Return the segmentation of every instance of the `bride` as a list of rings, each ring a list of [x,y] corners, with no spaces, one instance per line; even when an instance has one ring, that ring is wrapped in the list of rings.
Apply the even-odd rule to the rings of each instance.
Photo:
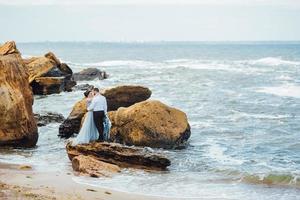
[[[98,140],[99,136],[99,133],[95,125],[93,118],[93,111],[88,111],[85,118],[79,133],[76,138],[75,137],[72,141],[72,145],[83,144]],[[105,142],[106,141],[108,141],[109,137],[109,133],[111,125],[111,123],[107,115],[107,113],[105,113],[104,120],[103,119],[104,128],[103,133]],[[87,96],[86,101],[86,102],[88,108],[93,99],[94,95],[92,91],[87,91],[85,95]]]

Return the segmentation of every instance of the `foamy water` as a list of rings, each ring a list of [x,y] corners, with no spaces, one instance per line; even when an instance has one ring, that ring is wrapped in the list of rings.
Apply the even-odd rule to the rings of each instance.
[[[300,80],[300,45],[279,44],[275,45],[257,44],[253,45],[184,43],[132,44],[72,43],[68,44],[60,43],[48,44],[21,44],[19,48],[26,55],[39,55],[51,50],[71,66],[74,71],[79,71],[87,67],[98,67],[107,71],[110,75],[109,79],[101,81],[78,82],[93,84],[99,87],[107,87],[120,84],[140,84],[148,87],[153,91],[152,99],[158,99],[167,104],[178,108],[187,113],[192,130],[190,144],[184,150],[170,150],[152,149],[163,153],[171,159],[172,164],[167,172],[146,172],[139,170],[126,169],[112,178],[102,178],[72,177],[76,182],[133,193],[161,196],[189,198],[224,199],[300,199],[299,179],[300,173],[300,139],[299,135],[300,125]],[[7,150],[0,153],[0,161],[16,163],[28,163],[33,165],[36,170],[43,171],[54,170],[70,172],[71,167],[65,151],[65,140],[57,137],[59,124],[51,124],[39,129],[40,137],[37,148],[26,150]],[[34,112],[53,111],[68,115],[74,103],[82,98],[82,91],[56,94],[45,97],[35,96]]]

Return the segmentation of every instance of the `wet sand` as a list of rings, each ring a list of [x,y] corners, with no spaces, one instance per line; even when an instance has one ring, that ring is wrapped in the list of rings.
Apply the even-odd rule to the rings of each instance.
[[[33,199],[48,200],[88,200],[105,200],[103,199],[112,200],[120,199],[125,200],[148,200],[169,199],[164,197],[147,196],[127,193],[120,192],[112,190],[102,189],[102,188],[79,184],[71,179],[75,176],[73,172],[69,173],[63,172],[42,172],[32,169],[31,166],[7,164],[0,163],[0,199],[12,199],[29,200]]]

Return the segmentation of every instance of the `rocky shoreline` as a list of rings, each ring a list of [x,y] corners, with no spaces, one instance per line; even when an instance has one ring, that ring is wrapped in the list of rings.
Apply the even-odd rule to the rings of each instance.
[[[191,134],[190,126],[186,114],[157,100],[149,100],[152,92],[149,88],[137,85],[122,85],[104,89],[100,92],[107,98],[109,114],[112,125],[110,143],[95,142],[90,144],[73,146],[67,144],[66,149],[74,170],[93,177],[107,176],[106,171],[119,172],[121,168],[138,168],[150,170],[166,170],[171,163],[169,159],[157,152],[146,150],[150,147],[170,149],[185,147]],[[63,138],[68,138],[79,132],[82,121],[86,113],[86,102],[85,98],[77,102],[66,120],[58,113],[32,113],[33,95],[45,95],[76,90],[77,81],[98,79],[102,80],[109,77],[107,73],[95,68],[89,68],[75,74],[66,63],[61,63],[52,51],[42,56],[23,59],[14,42],[8,42],[0,47],[0,87],[2,92],[0,106],[1,115],[0,121],[4,126],[0,128],[0,145],[4,146],[21,147],[19,146],[34,147],[38,139],[38,126],[44,126],[50,123],[61,123],[58,135]],[[81,90],[89,89],[94,86],[77,87]]]

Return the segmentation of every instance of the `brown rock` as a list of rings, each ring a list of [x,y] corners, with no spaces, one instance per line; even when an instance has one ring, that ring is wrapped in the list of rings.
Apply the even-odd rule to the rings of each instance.
[[[61,63],[58,67],[60,71],[64,73],[65,74],[72,75],[73,73],[72,69],[65,63]]]
[[[158,101],[145,101],[126,108],[120,108],[116,111],[109,113],[109,117],[112,123],[112,128],[110,133],[112,141],[131,145],[164,148],[175,148],[184,146],[191,133],[189,124],[185,113],[177,109],[168,106]]]
[[[61,63],[59,59],[51,52],[49,52],[43,56],[45,56],[45,57],[55,62],[55,63],[58,67]]]
[[[40,78],[35,78],[35,80],[31,83],[32,89],[34,94],[41,95],[51,94],[55,93],[59,93],[63,91],[64,91],[65,85],[65,78],[63,77],[38,77]]]
[[[26,66],[27,72],[28,70],[29,78],[29,83],[32,83],[35,79],[40,77],[42,76],[57,66],[56,62],[52,60],[45,57],[39,57],[35,59],[32,59],[32,62],[29,62]]]
[[[128,85],[123,86],[119,86],[107,89],[101,92],[107,99],[108,107],[108,111],[115,110],[121,107],[127,107],[132,105],[138,102],[143,101],[147,99],[151,96],[151,92],[148,88],[140,86]],[[87,113],[85,100],[84,99],[75,104],[72,111],[69,116],[60,126],[59,131],[59,136],[68,138],[74,134],[79,132],[80,128],[80,123],[86,111]],[[75,110],[77,112],[72,112]]]
[[[148,149],[136,147],[130,147],[115,143],[99,142],[96,142],[88,144],[84,144],[73,146],[67,144],[66,148],[68,155],[71,161],[75,157],[80,155],[91,156],[98,160],[116,165],[120,167],[127,167],[147,169],[156,170],[163,170],[167,168],[171,163],[169,159],[162,155],[157,153],[154,153]]]
[[[116,110],[120,107],[127,107],[139,102],[144,101],[151,97],[151,93],[152,93],[150,89],[146,87],[133,85],[121,85],[123,86],[111,87],[113,88],[108,88],[101,92],[106,98],[107,99],[108,107],[108,111],[111,111]]]
[[[86,104],[86,99],[84,98],[76,103],[67,119],[60,125],[59,130],[59,136],[68,138],[74,134],[79,132],[80,128],[81,121],[83,117],[87,111]]]
[[[11,41],[7,42],[0,47],[0,55],[5,56],[3,55],[16,54],[20,54],[20,53],[16,47],[16,45],[14,41]]]
[[[119,167],[116,165],[104,162],[96,159],[91,156],[88,156],[81,155],[74,157],[72,160],[72,166],[73,170],[79,172],[83,174],[86,174],[92,177],[103,177],[101,176],[107,177],[111,177],[112,174],[117,173],[121,171]]]
[[[37,126],[33,114],[32,110],[33,98],[31,89],[28,82],[28,75],[26,72],[24,64],[21,57],[17,52],[20,52],[15,47],[14,42],[9,45],[6,43],[4,47],[0,47],[1,51],[0,60],[0,131],[0,145],[21,146],[26,146],[30,147],[35,146],[38,138]],[[8,49],[7,46],[11,46],[15,48],[15,50],[3,50]]]

